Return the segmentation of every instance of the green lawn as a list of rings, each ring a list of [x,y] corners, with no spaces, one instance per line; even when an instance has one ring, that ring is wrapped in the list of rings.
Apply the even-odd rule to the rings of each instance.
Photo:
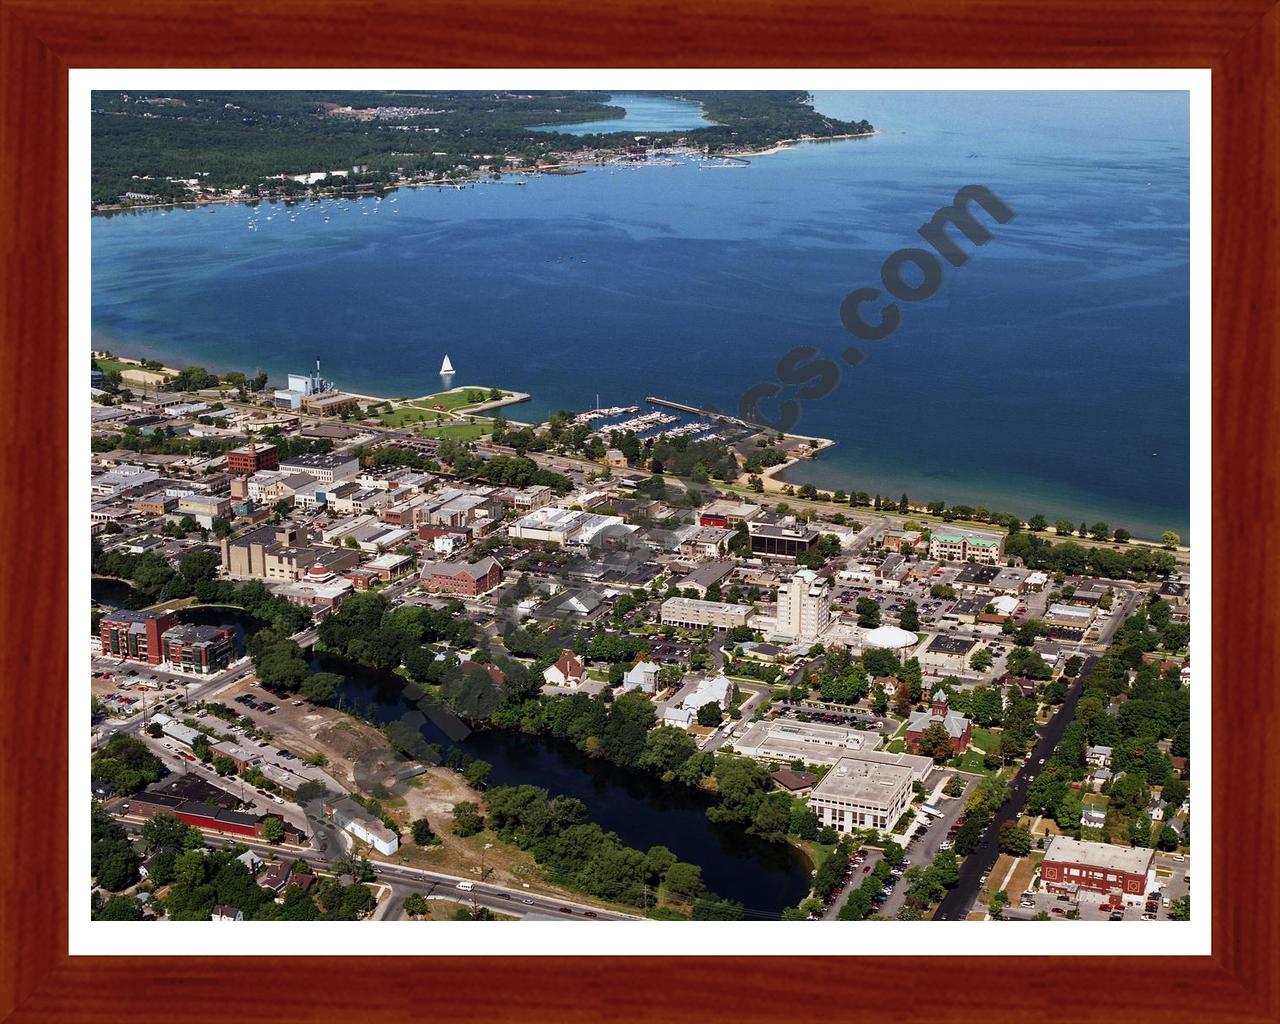
[[[391,412],[384,412],[379,415],[383,423],[390,427],[400,427],[408,423],[434,423],[437,414],[457,411],[466,407],[488,401],[488,388],[475,387],[460,391],[438,393],[405,403]],[[473,402],[470,397],[473,392],[483,395],[480,402]],[[511,392],[503,391],[503,397],[508,396]],[[436,409],[437,404],[443,408]]]
[[[447,422],[439,427],[432,426],[416,431],[423,437],[446,438],[469,441],[478,439],[492,433],[492,423],[483,419],[475,423],[455,422]]]
[[[972,744],[985,752],[992,752],[998,749],[1000,740],[999,733],[993,730],[975,727],[972,734]]]
[[[984,771],[984,754],[980,751],[971,749],[960,756],[956,766],[962,771],[980,774]]]
[[[428,411],[438,411],[433,408],[437,405],[443,406],[444,411],[455,411],[464,407],[483,403],[488,400],[489,387],[467,387],[463,390],[438,393],[420,399],[416,399],[409,404]],[[482,396],[478,402],[471,400],[471,393],[476,393]],[[503,397],[511,393],[502,391]]]

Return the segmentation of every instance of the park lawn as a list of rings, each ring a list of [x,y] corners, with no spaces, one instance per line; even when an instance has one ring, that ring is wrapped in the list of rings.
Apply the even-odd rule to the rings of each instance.
[[[404,426],[408,423],[434,423],[436,413],[409,406],[404,406],[389,412],[383,412],[378,415],[383,424],[389,427],[398,428]]]
[[[899,738],[894,738],[888,745],[886,749],[887,753],[904,753],[906,749],[905,739]]]
[[[972,735],[972,744],[987,753],[998,750],[1000,739],[999,734],[994,730],[982,728],[974,728]]]
[[[468,406],[482,404],[488,400],[489,387],[470,386],[458,391],[452,391],[439,393],[412,400],[409,404],[420,409],[434,412],[437,405],[442,406],[444,411],[451,412]],[[471,400],[470,396],[472,392],[480,393],[483,397],[477,402]],[[509,396],[510,392],[502,391],[503,397]]]
[[[960,756],[956,763],[956,767],[962,771],[978,774],[981,774],[984,770],[984,754],[980,751],[970,749]]]
[[[476,440],[489,435],[492,431],[492,423],[486,420],[482,420],[475,423],[455,422],[447,422],[438,427],[433,426],[418,430],[418,434],[423,437],[446,438],[465,441]]]
[[[123,360],[115,358],[100,357],[93,360],[94,364],[105,373],[113,371],[122,372],[126,369],[141,369],[140,364],[133,362],[127,362]]]

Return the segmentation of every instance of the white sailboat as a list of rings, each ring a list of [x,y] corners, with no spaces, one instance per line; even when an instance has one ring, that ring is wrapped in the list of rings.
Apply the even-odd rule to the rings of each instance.
[[[455,371],[447,353],[444,358],[440,372],[442,374],[453,374]]]

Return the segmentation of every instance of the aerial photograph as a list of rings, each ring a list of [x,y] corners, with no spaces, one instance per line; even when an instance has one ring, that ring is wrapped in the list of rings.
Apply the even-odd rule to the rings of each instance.
[[[93,91],[88,192],[71,216],[90,219],[91,338],[72,357],[72,399],[87,426],[89,582],[90,776],[71,785],[94,921],[475,921],[1186,922],[1191,920],[1191,114],[1187,91],[984,91],[610,90]]]

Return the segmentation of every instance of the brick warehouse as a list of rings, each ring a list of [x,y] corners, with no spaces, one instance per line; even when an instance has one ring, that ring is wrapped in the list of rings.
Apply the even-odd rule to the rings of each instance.
[[[1130,848],[1101,843],[1079,841],[1060,835],[1053,838],[1046,852],[1041,871],[1041,880],[1048,891],[1074,893],[1082,889],[1110,896],[1119,895],[1126,904],[1142,904],[1146,894],[1154,885],[1154,850],[1138,847]]]

